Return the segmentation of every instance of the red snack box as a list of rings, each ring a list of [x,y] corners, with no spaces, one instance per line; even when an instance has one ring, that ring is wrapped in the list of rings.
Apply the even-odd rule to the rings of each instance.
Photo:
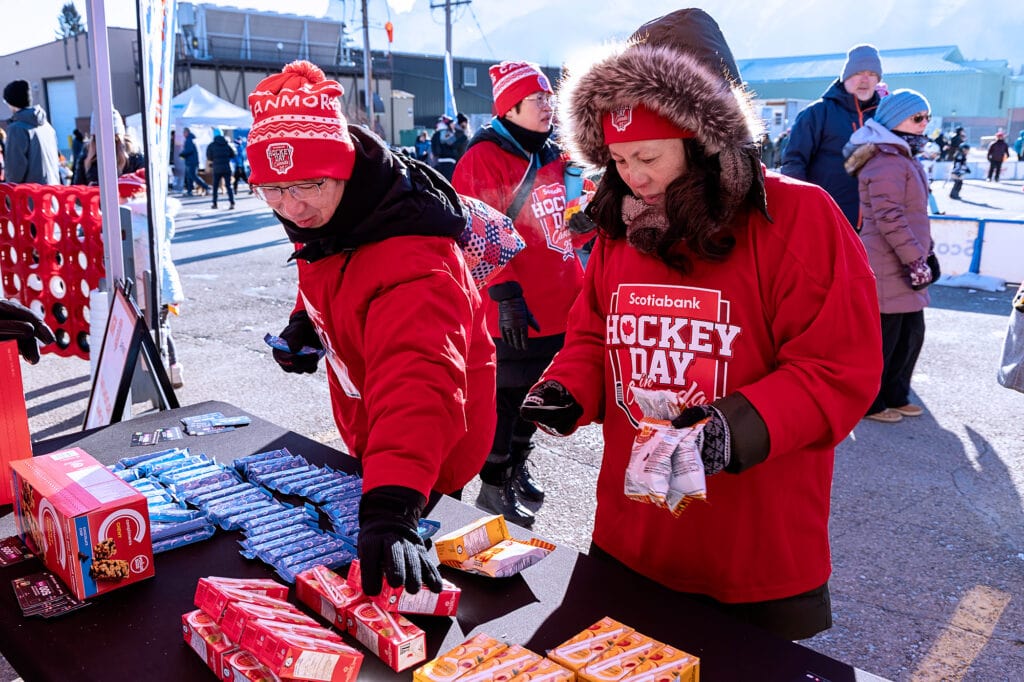
[[[76,597],[83,600],[153,576],[154,568],[147,499],[80,448],[74,448],[47,455],[11,462],[15,520],[19,534],[33,552],[40,556],[47,568],[60,577]]]
[[[425,633],[400,614],[387,612],[374,602],[364,601],[351,607],[348,612],[347,621],[347,631],[355,637],[395,671],[400,672],[426,659]]]
[[[319,627],[318,623],[312,618],[302,613],[288,609],[272,608],[249,602],[235,601],[229,603],[225,609],[220,625],[221,631],[233,641],[239,641],[245,625],[250,620],[260,619]]]
[[[327,567],[320,565],[298,574],[295,582],[297,599],[311,608],[332,624],[343,630],[347,628],[346,615],[350,606],[365,599],[361,591],[347,583],[344,578]]]
[[[221,586],[250,591],[287,602],[289,590],[288,586],[267,578],[235,578],[215,576],[209,576],[200,579],[200,583],[214,583]]]
[[[224,634],[215,621],[199,609],[181,615],[184,641],[205,661],[208,667],[218,675],[222,669],[224,656],[238,649],[231,639]]]
[[[194,604],[212,617],[216,622],[221,623],[228,604],[234,601],[242,601],[256,604],[273,609],[287,610],[298,612],[298,608],[289,602],[263,595],[253,591],[222,586],[214,582],[204,579],[200,579],[195,596]]]
[[[283,679],[323,682],[349,682],[356,679],[364,654],[341,642],[337,634],[323,628],[307,628],[256,620],[247,623],[239,643],[241,647],[250,651],[275,674]],[[315,629],[319,637],[309,636]]]
[[[279,682],[280,678],[264,665],[250,652],[243,649],[239,649],[224,657],[219,677],[224,682]]]
[[[383,579],[381,593],[370,598],[385,610],[392,612],[430,615],[455,616],[461,595],[461,589],[449,581],[442,579],[442,593],[434,593],[424,587],[414,594],[406,592],[403,586],[392,587]],[[361,572],[358,559],[351,563],[348,574],[347,583],[356,589],[360,589]]]

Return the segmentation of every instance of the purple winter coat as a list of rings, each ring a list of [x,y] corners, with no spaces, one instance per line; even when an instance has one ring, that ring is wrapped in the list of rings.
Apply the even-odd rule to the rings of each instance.
[[[928,255],[932,244],[928,211],[928,180],[922,165],[913,158],[906,142],[879,124],[870,121],[851,136],[846,169],[858,178],[860,205],[863,220],[860,235],[875,273],[880,310],[884,314],[916,312],[926,307],[930,300],[928,288],[918,291],[912,290],[906,264]]]

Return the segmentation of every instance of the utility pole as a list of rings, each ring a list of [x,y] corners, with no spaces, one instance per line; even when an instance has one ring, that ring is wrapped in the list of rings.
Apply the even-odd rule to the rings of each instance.
[[[372,92],[372,57],[370,49],[369,31],[368,12],[367,8],[368,0],[362,0],[362,11],[363,21],[362,25],[363,31],[363,45],[364,59],[365,105],[368,119],[367,123],[371,131],[374,129],[373,97]]]
[[[450,89],[453,87],[452,61],[453,57],[452,50],[452,24],[451,15],[453,6],[467,5],[471,3],[471,0],[444,0],[443,3],[432,0],[430,7],[432,9],[438,9],[443,7],[445,11],[445,61],[443,78],[445,85],[445,97],[446,101],[450,98],[452,108],[454,109],[454,91]],[[454,110],[452,114],[454,117]]]

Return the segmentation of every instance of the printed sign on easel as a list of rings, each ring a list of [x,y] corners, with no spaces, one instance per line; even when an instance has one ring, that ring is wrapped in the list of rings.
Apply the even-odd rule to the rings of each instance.
[[[179,406],[168,376],[141,312],[119,283],[115,288],[113,301],[107,322],[85,418],[84,429],[89,429],[113,423],[122,420],[131,388],[132,377],[140,356],[144,359],[157,388],[161,409],[175,408]]]

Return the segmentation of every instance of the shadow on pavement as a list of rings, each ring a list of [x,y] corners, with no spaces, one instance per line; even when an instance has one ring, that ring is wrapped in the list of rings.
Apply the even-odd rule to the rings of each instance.
[[[244,253],[251,251],[258,251],[267,248],[286,244],[290,243],[284,238],[278,240],[218,251],[186,258],[180,258],[175,260],[176,265],[180,266],[185,264],[204,261]]]
[[[1016,290],[1016,286],[1011,286],[1000,292],[994,292],[950,286],[937,285],[929,287],[931,298],[929,307],[999,316],[1009,318],[1011,302]]]

